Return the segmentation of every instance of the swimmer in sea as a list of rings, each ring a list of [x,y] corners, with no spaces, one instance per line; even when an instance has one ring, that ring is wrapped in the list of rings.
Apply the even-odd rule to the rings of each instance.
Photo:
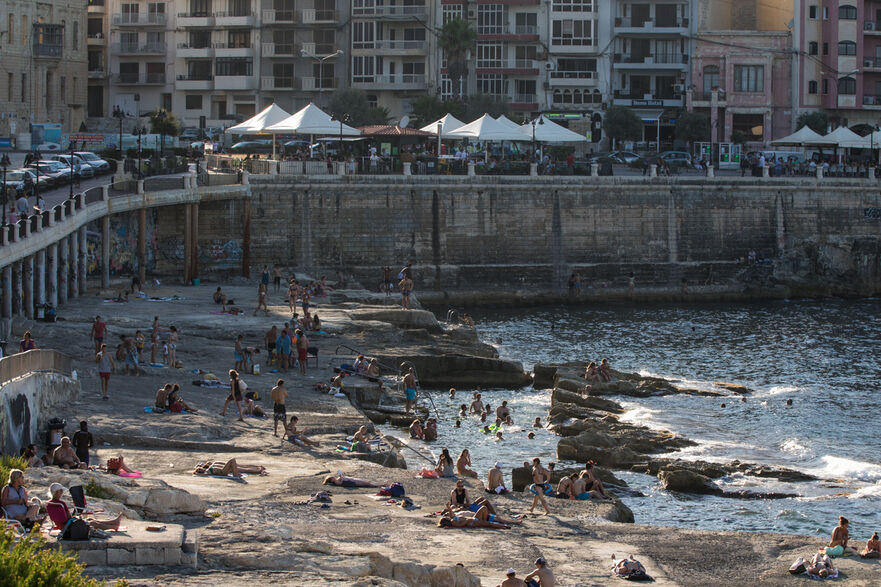
[[[536,417],[534,422],[533,425],[534,428],[542,428],[541,418],[540,417]]]
[[[501,431],[496,432],[496,436],[495,440],[498,441],[503,441],[503,435]]]
[[[450,388],[449,393],[449,398],[454,400],[456,391],[455,388]]]
[[[459,417],[466,417],[468,414],[468,410],[466,404],[461,404],[459,412]]]
[[[479,392],[475,392],[473,396],[474,400],[472,402],[470,406],[469,413],[476,414],[480,414],[484,412],[484,408],[483,403],[481,399],[481,395]]]
[[[528,439],[534,439],[535,437],[535,433],[533,432],[529,432],[527,436]]]

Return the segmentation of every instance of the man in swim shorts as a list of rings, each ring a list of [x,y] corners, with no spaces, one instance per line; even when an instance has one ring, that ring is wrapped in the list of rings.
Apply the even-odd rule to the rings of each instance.
[[[103,342],[106,332],[106,323],[102,322],[101,316],[96,316],[95,320],[92,325],[91,333],[91,337],[94,341],[96,353],[100,352],[100,348]]]
[[[415,406],[416,394],[416,382],[414,368],[411,367],[403,379],[403,385],[405,389],[405,413],[409,414]]]
[[[287,392],[284,386],[284,380],[278,379],[275,387],[272,388],[271,393],[271,398],[273,402],[274,436],[277,436],[277,428],[280,421],[284,429],[287,417],[286,416],[286,408],[285,403]]]
[[[401,292],[401,305],[402,309],[409,310],[410,308],[410,295],[413,289],[413,282],[410,278],[405,275],[403,279],[399,283],[399,288]]]
[[[536,570],[526,576],[525,580],[527,587],[555,587],[555,579],[553,574],[547,566],[547,563],[544,557],[539,557],[535,562]]]
[[[534,495],[533,502],[529,512],[533,514],[535,506],[540,502],[545,510],[545,515],[551,514],[543,494],[551,488],[549,483],[550,477],[550,473],[541,465],[539,457],[532,460],[533,465],[532,470],[533,483],[529,489]]]

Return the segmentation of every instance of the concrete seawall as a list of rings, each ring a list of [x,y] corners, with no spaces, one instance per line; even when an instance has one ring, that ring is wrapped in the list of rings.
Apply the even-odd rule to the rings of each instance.
[[[276,263],[331,275],[339,267],[371,288],[381,278],[380,266],[387,264],[397,267],[411,259],[417,267],[417,288],[440,290],[488,287],[562,289],[570,272],[579,270],[589,284],[625,285],[631,270],[641,286],[678,286],[680,279],[701,283],[710,272],[716,283],[752,280],[754,286],[770,287],[781,284],[801,292],[870,294],[881,290],[881,193],[865,180],[830,182],[667,181],[650,182],[608,177],[589,182],[486,178],[454,182],[431,178],[373,182],[366,176],[344,182],[264,183],[253,177],[250,201],[206,202],[201,206],[199,252],[202,273],[241,266],[244,218],[249,217],[251,266]],[[183,215],[174,207],[159,208],[154,238],[157,272],[172,273],[180,269],[174,252],[183,249]],[[752,250],[774,264],[758,273],[741,262]]]
[[[18,454],[21,447],[33,442],[42,445],[47,422],[56,415],[50,412],[53,407],[68,403],[78,398],[80,390],[80,382],[58,373],[36,372],[5,383],[0,390],[0,454]],[[68,432],[72,434],[72,429],[68,428]]]

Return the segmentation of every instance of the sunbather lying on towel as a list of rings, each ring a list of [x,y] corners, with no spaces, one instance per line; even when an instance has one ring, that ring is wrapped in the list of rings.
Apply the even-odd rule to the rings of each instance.
[[[383,485],[378,483],[372,482],[368,480],[351,477],[345,475],[339,472],[338,475],[329,475],[324,479],[323,483],[345,487],[383,487]]]
[[[227,462],[217,461],[209,461],[197,464],[194,470],[194,475],[223,476],[241,477],[243,473],[262,475],[267,474],[265,467],[256,465],[239,465],[235,459],[231,459]]]
[[[515,518],[504,518],[496,514],[490,513],[490,510],[484,505],[479,508],[475,511],[468,511],[460,509],[454,511],[448,503],[444,509],[444,517],[455,518],[453,517],[470,518],[484,522],[492,522],[507,527],[513,524],[522,524],[522,520]]]

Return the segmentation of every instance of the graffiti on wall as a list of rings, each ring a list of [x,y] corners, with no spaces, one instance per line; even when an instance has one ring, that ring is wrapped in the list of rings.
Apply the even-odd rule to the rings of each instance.
[[[138,212],[114,214],[110,220],[110,271],[111,275],[121,274],[126,275],[134,273],[137,267]],[[89,276],[101,274],[103,264],[102,253],[101,230],[100,220],[89,224],[87,235],[87,272]],[[155,269],[156,250],[157,246],[155,213],[149,210],[146,217],[146,244],[145,257],[147,272]]]
[[[198,262],[200,269],[207,271],[219,269],[230,269],[239,267],[242,260],[242,249],[240,241],[231,239],[227,240],[218,239],[207,241],[200,241],[197,248]],[[185,260],[185,249],[184,242],[178,238],[168,238],[156,243],[156,255],[163,269],[170,269],[181,266]]]

